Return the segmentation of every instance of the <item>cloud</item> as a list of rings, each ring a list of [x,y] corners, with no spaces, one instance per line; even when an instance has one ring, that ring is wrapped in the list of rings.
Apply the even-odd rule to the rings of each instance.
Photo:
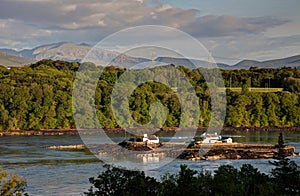
[[[0,3],[1,6],[0,19],[13,19],[44,28],[71,29],[92,28],[106,27],[113,29],[119,29],[132,26],[146,24],[157,24],[180,28],[189,32],[200,35],[227,35],[233,32],[250,32],[255,33],[263,31],[267,28],[283,24],[288,21],[269,17],[247,18],[239,18],[232,16],[215,16],[213,15],[198,17],[199,11],[195,9],[185,9],[175,8],[168,4],[158,3],[152,6],[143,1],[124,0],[102,1],[93,0],[85,1],[76,0],[72,1],[66,0],[55,0],[51,1],[39,0],[2,0]]]
[[[250,35],[244,35],[232,37],[216,37],[208,39],[202,38],[200,40],[204,45],[206,47],[209,49],[214,45],[213,51],[213,55],[214,59],[218,62],[224,62],[230,64],[234,64],[240,61],[245,59],[258,60],[262,61],[272,59],[281,58],[300,54],[300,47],[299,49],[300,41],[300,35],[287,36],[275,37],[267,37],[263,35],[257,35],[254,34]]]
[[[165,3],[160,3],[148,4],[147,1],[139,0],[87,0],[85,1],[79,0],[0,0],[0,25],[1,29],[0,40],[0,45],[4,46],[23,47],[31,47],[42,44],[52,42],[66,41],[79,42],[88,42],[93,43],[97,42],[106,36],[119,30],[130,27],[140,25],[163,25],[178,28],[198,38],[207,37],[239,36],[250,34],[259,34],[269,29],[289,22],[288,20],[272,17],[263,17],[241,18],[234,16],[218,16],[214,15],[200,16],[201,12],[196,9],[185,9],[177,8]]]
[[[42,29],[31,25],[26,24],[21,21],[13,20],[15,19],[10,19],[6,20],[0,19],[0,29],[1,27],[0,42],[2,47],[8,46],[12,47],[16,47],[20,45],[26,44],[28,40],[35,39],[44,39],[50,36],[51,36],[54,31],[46,29]]]
[[[183,26],[186,22],[194,19],[198,11],[194,10],[186,10],[173,7],[167,4],[158,3],[153,6],[148,5],[145,1],[121,0],[115,0],[111,1],[105,0],[100,1],[96,0],[83,1],[77,0],[55,0],[51,1],[37,0],[0,0],[0,19],[2,22],[0,25],[4,27],[4,21],[12,21],[9,26],[5,26],[5,30],[0,33],[0,40],[10,40],[15,43],[14,46],[17,47],[16,41],[20,43],[19,47],[30,47],[34,44],[43,39],[48,42],[57,40],[58,41],[89,42],[99,41],[103,37],[122,29],[134,26],[151,24],[164,25],[174,27],[178,27]],[[49,38],[45,40],[45,34],[48,34]],[[1,43],[2,47],[8,45]]]
[[[289,22],[289,20],[283,19],[279,19],[277,18],[264,16],[264,17],[240,18],[233,16],[220,16],[210,15],[197,18],[182,28],[188,32],[197,37],[225,36],[234,36],[244,34],[256,34],[264,32],[269,28],[281,25]]]
[[[122,28],[139,24],[162,24],[172,26],[176,26],[176,23],[181,23],[189,20],[194,17],[195,11],[191,10],[186,10],[174,8],[167,4],[160,4],[155,7],[151,7],[143,1],[122,0],[106,1],[98,1],[92,0],[88,1],[72,1],[66,0],[56,1],[54,0],[50,2],[26,0],[21,1],[11,0],[13,1],[4,0],[0,2],[1,7],[0,18],[5,19],[13,19],[22,21],[44,27],[67,29],[93,28],[107,26],[110,28]]]

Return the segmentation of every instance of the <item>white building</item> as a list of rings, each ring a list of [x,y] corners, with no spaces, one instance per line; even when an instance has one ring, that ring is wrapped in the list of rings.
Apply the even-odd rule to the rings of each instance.
[[[212,134],[207,134],[205,131],[201,136],[203,139],[202,143],[214,143],[221,140],[223,138],[217,134],[218,133]]]
[[[229,138],[225,139],[225,142],[228,143],[232,143],[232,141],[233,143],[232,138]]]
[[[147,136],[149,135],[145,134],[144,133],[143,142],[147,142],[149,144],[158,144],[159,142],[159,138],[157,136],[153,135]]]

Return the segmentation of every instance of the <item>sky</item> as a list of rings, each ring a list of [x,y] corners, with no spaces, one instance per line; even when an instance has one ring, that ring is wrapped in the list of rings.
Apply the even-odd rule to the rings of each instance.
[[[200,41],[207,49],[211,50],[216,62],[234,63],[244,59],[263,60],[273,59],[296,55],[300,54],[300,14],[298,10],[300,6],[300,0],[212,0],[208,1],[200,0],[0,0],[0,48],[8,48],[20,50],[45,44],[61,42],[87,43],[93,46],[107,36],[126,28],[142,25],[161,25],[176,28],[189,34]]]

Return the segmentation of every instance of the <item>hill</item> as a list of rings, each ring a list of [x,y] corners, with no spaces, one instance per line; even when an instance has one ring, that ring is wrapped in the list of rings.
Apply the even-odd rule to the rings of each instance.
[[[230,68],[235,69],[249,69],[250,67],[265,68],[272,68],[291,67],[296,67],[300,66],[300,55],[298,55],[294,56],[285,58],[277,59],[272,60],[262,61],[244,60],[230,67]]]
[[[209,68],[210,68],[211,65],[206,61],[193,59],[182,58],[166,57],[159,57],[154,60],[160,62],[167,64],[173,64],[177,66],[183,65],[184,66],[187,68],[191,69],[195,69],[196,67]],[[222,69],[228,69],[229,65],[222,63],[216,63],[217,66]],[[214,65],[213,67],[215,67]]]
[[[216,63],[217,67],[221,69],[228,70],[246,69],[250,69],[251,67],[264,68],[273,68],[292,67],[299,68],[300,66],[300,54],[295,56],[264,61],[247,60],[243,60],[234,65],[230,65],[223,63]],[[208,68],[209,68],[210,64],[206,61],[191,59],[183,58],[163,57],[159,57],[155,60],[157,61],[167,63],[167,64],[182,65],[190,69],[195,69],[195,66],[199,67]]]
[[[0,65],[3,65],[7,67],[18,67],[35,62],[35,60],[33,59],[21,57],[13,55],[11,55],[6,53],[0,52]]]

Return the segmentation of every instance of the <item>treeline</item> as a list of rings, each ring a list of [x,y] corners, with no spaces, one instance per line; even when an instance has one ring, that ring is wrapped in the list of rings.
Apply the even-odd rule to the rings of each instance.
[[[300,70],[296,68],[284,67],[279,69],[267,68],[260,69],[256,67],[253,67],[248,70],[226,70],[222,71],[223,79],[224,77],[224,82],[227,87],[241,87],[245,85],[253,87],[272,88],[284,88],[290,91],[297,91],[299,86]]]
[[[75,128],[72,110],[72,93],[74,80],[80,63],[47,60],[43,60],[34,64],[19,68],[8,69],[0,65],[0,130],[6,130],[21,129],[26,130]],[[270,69],[262,69],[252,68],[248,70],[221,71],[225,86],[242,87],[242,93],[227,91],[227,112],[225,122],[225,126],[300,126],[300,105],[299,101],[300,77],[300,70],[292,68]],[[129,101],[130,113],[134,120],[145,125],[151,120],[150,105],[159,101],[166,109],[166,120],[157,118],[156,121],[164,126],[178,126],[180,122],[188,119],[181,119],[180,104],[176,91],[183,90],[171,88],[167,85],[155,82],[146,82],[134,90]],[[147,71],[133,70],[126,70],[113,67],[107,67],[102,74],[95,92],[95,103],[97,115],[103,127],[108,128],[120,127],[116,120],[112,111],[111,94],[118,79],[125,71],[128,77],[141,80],[154,73],[156,68]],[[205,72],[210,80],[214,78],[209,76],[216,70],[192,70],[182,67],[175,68],[182,72],[193,86],[199,100],[199,107],[201,114],[199,120],[199,126],[208,126],[211,116],[210,91],[204,78],[201,73]],[[248,91],[249,87],[264,87],[266,86],[274,88],[284,88],[283,92],[269,93],[256,93]],[[74,114],[85,117],[86,111],[79,111]],[[99,68],[92,65],[86,65],[92,67],[92,71]],[[89,122],[88,117],[85,123],[93,123],[91,117]],[[174,80],[170,82],[175,86],[178,81]],[[126,119],[123,119],[122,124],[126,124]]]
[[[298,165],[294,162],[287,159],[282,159],[273,163],[276,167],[272,169],[270,175],[262,173],[256,168],[249,164],[244,164],[239,170],[230,165],[221,165],[213,174],[209,172],[199,172],[190,169],[182,165],[178,174],[167,174],[163,176],[160,181],[152,177],[146,176],[144,172],[134,171],[130,171],[106,165],[104,170],[97,178],[93,177],[89,179],[92,186],[84,195],[91,196],[126,195],[151,196],[156,195],[173,196],[188,195],[192,196],[229,195],[242,195],[246,196],[251,195],[300,195],[300,170]]]

